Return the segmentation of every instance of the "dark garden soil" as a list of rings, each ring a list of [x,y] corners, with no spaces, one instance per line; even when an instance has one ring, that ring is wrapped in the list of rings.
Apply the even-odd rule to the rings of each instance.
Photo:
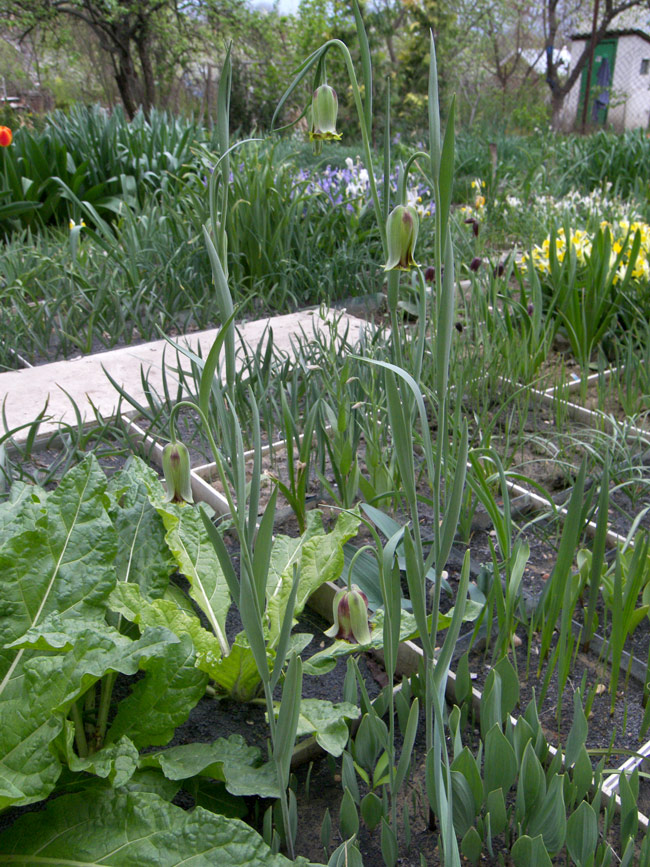
[[[65,445],[58,434],[54,434],[45,442],[31,448],[20,451],[12,447],[8,448],[3,463],[0,467],[0,495],[18,480],[42,486],[47,490],[53,490],[67,470],[85,458],[92,451],[108,478],[122,469],[134,450],[130,445],[116,439],[94,428],[82,434],[84,440],[77,449],[69,447],[74,443],[76,432],[72,430],[67,436]]]

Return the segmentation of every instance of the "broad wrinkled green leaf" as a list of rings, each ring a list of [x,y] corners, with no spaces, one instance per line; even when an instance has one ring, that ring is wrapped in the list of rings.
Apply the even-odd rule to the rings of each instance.
[[[262,755],[259,748],[247,745],[241,735],[231,735],[228,739],[220,738],[210,744],[195,743],[173,747],[167,750],[141,756],[140,768],[160,768],[167,778],[174,780],[183,780],[199,775],[225,782],[226,787],[231,794],[245,796],[256,796],[274,798],[279,797],[277,778],[275,769],[270,763],[262,764]]]
[[[179,637],[189,634],[192,639],[199,661],[208,664],[219,659],[220,648],[214,635],[202,627],[198,618],[194,613],[180,607],[176,600],[168,598],[154,600],[150,602],[145,599],[136,585],[128,584],[119,584],[112,593],[109,599],[109,607],[118,612],[141,627],[165,627]],[[198,667],[205,671],[210,670],[201,663]]]
[[[274,855],[255,831],[239,820],[221,816],[198,807],[190,814],[153,794],[140,792],[124,794],[108,790],[65,796],[52,801],[44,812],[23,815],[3,836],[0,862],[26,867],[36,863],[30,856],[37,855],[39,864],[61,865],[74,863],[78,867],[93,867],[100,863],[106,867],[124,867],[131,864],[140,867],[213,867],[216,863],[223,867],[283,867],[292,863],[280,855]],[[308,863],[303,859],[299,859],[303,867]]]
[[[115,788],[122,787],[130,781],[138,767],[139,753],[133,742],[127,737],[123,737],[117,742],[109,745],[86,757],[79,757],[73,749],[74,735],[74,725],[67,720],[63,737],[65,741],[65,757],[70,771],[77,773],[84,771],[105,779]]]
[[[227,651],[228,645],[225,632],[226,617],[231,603],[230,593],[219,559],[211,542],[198,509],[190,505],[166,502],[162,485],[148,487],[150,500],[162,518],[166,531],[165,539],[180,571],[189,580],[191,595],[207,618],[223,652]]]
[[[329,701],[317,699],[302,699],[300,706],[300,714],[298,722],[297,737],[313,735],[324,750],[334,756],[341,755],[348,741],[349,732],[346,720],[357,719],[360,713],[359,708],[347,702],[333,703]]]
[[[324,533],[321,513],[315,510],[309,515],[306,533],[298,540],[292,540],[282,536],[275,540],[271,557],[271,567],[267,584],[267,607],[266,611],[268,639],[272,645],[280,634],[283,617],[292,588],[294,563],[300,566],[300,576],[294,612],[295,617],[301,613],[312,593],[326,581],[334,581],[341,575],[345,560],[342,546],[357,533],[360,521],[358,517],[344,512],[338,518],[332,532]]]
[[[23,532],[29,529],[34,529],[36,522],[41,515],[42,503],[47,497],[47,492],[40,487],[22,482],[16,482],[11,487],[8,499],[0,504],[0,546],[4,545],[6,541],[18,531]]]
[[[70,620],[65,622],[69,631],[65,652],[29,657],[20,668],[20,674],[13,677],[0,704],[0,808],[12,804],[28,804],[46,797],[53,789],[61,769],[60,761],[50,749],[50,744],[62,730],[65,718],[72,703],[108,671],[132,675],[149,660],[164,656],[170,643],[177,643],[178,639],[167,630],[159,629],[146,630],[138,641],[132,641],[104,623],[85,625],[79,620]],[[62,640],[60,617],[52,616],[45,619],[41,634],[36,626],[27,635],[37,644],[47,640],[48,625],[54,621],[59,626],[55,634],[57,641]]]
[[[238,701],[251,701],[258,693],[261,681],[257,665],[251,648],[244,632],[237,634],[235,642],[231,646],[229,654],[219,659],[213,659],[199,655],[198,663],[210,676],[221,691]]]
[[[187,719],[192,709],[203,696],[208,680],[207,675],[195,666],[196,656],[190,636],[184,634],[178,644],[170,644],[163,658],[157,658],[144,664],[146,675],[134,685],[131,694],[120,702],[117,713],[107,734],[106,743],[113,743],[127,735],[139,748],[151,745],[164,745],[171,740],[177,727]]]
[[[175,563],[165,542],[165,529],[161,518],[149,501],[148,490],[142,478],[150,477],[152,483],[157,480],[155,473],[137,458],[133,458],[129,466],[111,479],[108,485],[108,492],[113,501],[109,511],[118,535],[118,548],[115,563],[117,582],[134,582],[139,586],[145,598],[150,599],[162,596],[167,586],[169,577],[175,570]]]
[[[211,780],[206,778],[199,777],[194,779],[188,788],[194,800],[196,805],[210,811],[227,817],[244,819],[248,813],[248,807],[244,799],[233,795],[228,792],[223,782]]]
[[[19,518],[11,525],[15,531],[6,538],[0,550],[0,647],[13,642],[54,611],[63,617],[98,621],[104,617],[103,603],[115,584],[114,560],[117,548],[116,533],[105,509],[102,495],[107,482],[96,460],[91,456],[63,477],[58,488],[45,499],[36,519],[32,501],[23,500]],[[8,697],[11,680],[19,671],[25,651],[21,649],[0,650],[0,701]],[[28,528],[20,530],[23,517]]]

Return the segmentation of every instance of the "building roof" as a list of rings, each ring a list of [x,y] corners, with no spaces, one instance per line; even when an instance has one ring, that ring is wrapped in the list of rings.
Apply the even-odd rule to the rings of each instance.
[[[638,6],[623,11],[612,20],[607,30],[607,35],[618,36],[635,34],[650,40],[650,9],[646,6]],[[592,25],[592,18],[590,14],[579,17],[576,21],[571,35],[571,39],[583,39],[591,37]]]

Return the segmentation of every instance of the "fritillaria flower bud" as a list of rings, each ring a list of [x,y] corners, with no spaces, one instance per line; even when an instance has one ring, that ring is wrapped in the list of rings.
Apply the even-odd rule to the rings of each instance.
[[[478,238],[480,223],[474,218],[470,217],[470,218],[464,220],[465,224],[471,225],[474,236]]]
[[[389,214],[386,225],[388,252],[388,260],[384,267],[384,271],[395,270],[407,270],[416,265],[413,255],[419,228],[419,220],[416,210],[410,206],[399,205]]]
[[[479,257],[474,257],[469,265],[469,269],[474,272],[478,271],[482,263],[482,259]]]
[[[341,135],[336,133],[336,124],[338,109],[338,101],[336,93],[329,85],[323,84],[314,91],[312,102],[312,122],[309,134],[310,141],[341,140]]]
[[[163,469],[168,495],[168,500],[172,502],[180,502],[193,503],[190,472],[190,458],[188,448],[181,442],[168,443],[163,450]]]
[[[324,633],[329,637],[347,640],[353,643],[368,644],[371,640],[368,616],[368,600],[366,594],[362,592],[358,586],[353,584],[349,590],[345,588],[338,591],[334,598],[333,605],[334,625]]]
[[[431,283],[435,281],[436,274],[434,266],[428,266],[424,272],[424,278],[426,282]]]

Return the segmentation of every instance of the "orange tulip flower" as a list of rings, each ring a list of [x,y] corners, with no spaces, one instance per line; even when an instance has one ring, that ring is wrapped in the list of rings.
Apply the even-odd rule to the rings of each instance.
[[[12,132],[10,128],[6,126],[0,126],[0,147],[7,147],[11,145],[13,137]]]

